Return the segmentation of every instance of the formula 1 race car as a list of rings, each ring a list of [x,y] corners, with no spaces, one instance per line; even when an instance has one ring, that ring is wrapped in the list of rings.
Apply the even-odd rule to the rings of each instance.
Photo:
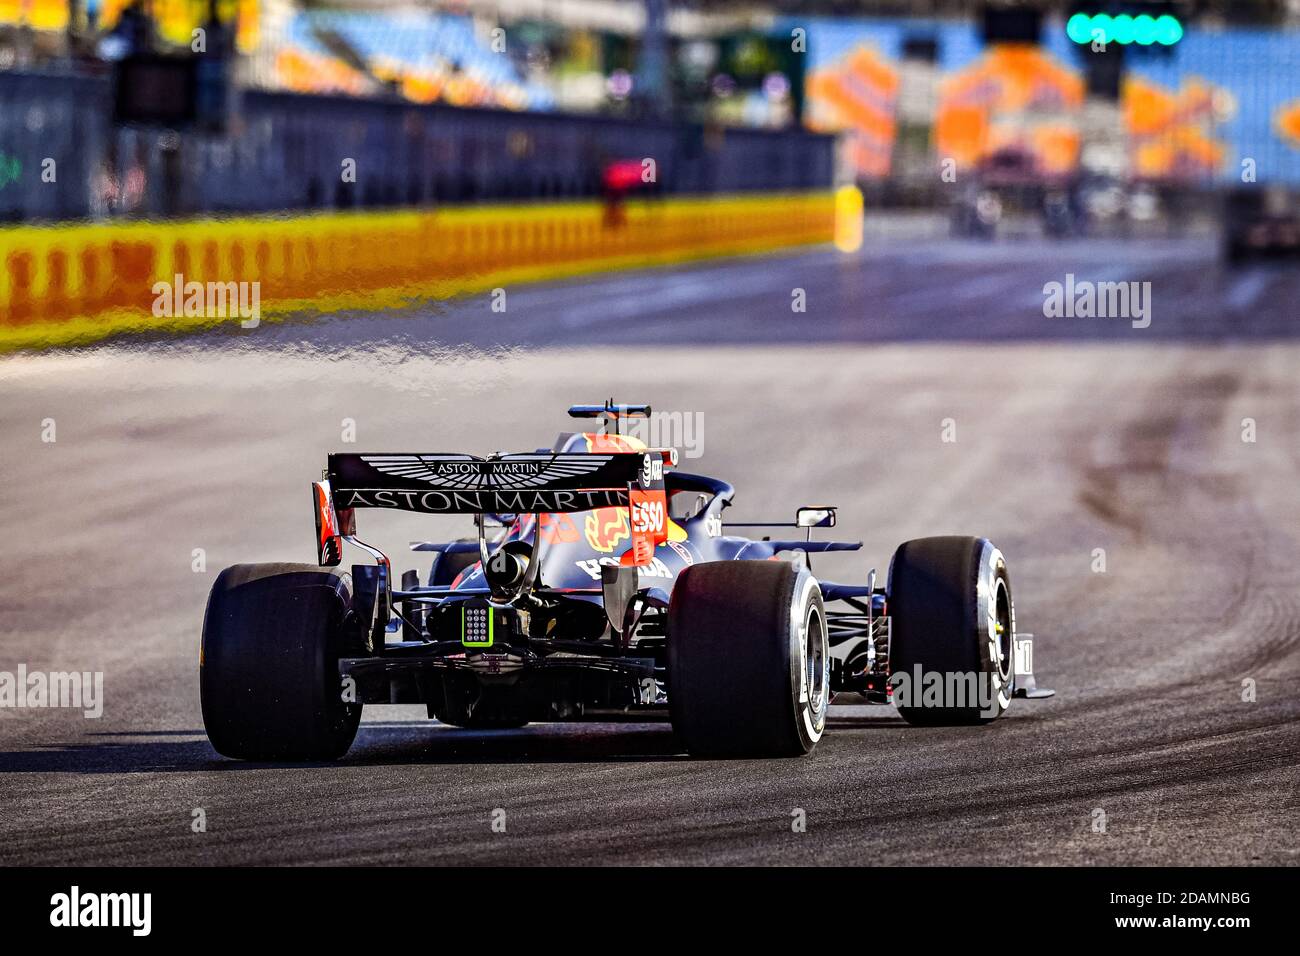
[[[561,435],[554,448],[521,454],[330,454],[323,480],[313,483],[319,564],[237,564],[218,575],[207,605],[200,658],[201,705],[207,734],[217,752],[241,759],[334,759],[348,751],[366,703],[424,703],[430,717],[460,728],[510,728],[536,721],[668,716],[686,751],[694,755],[782,756],[809,753],[824,733],[831,696],[850,691],[873,703],[893,703],[910,724],[972,724],[997,718],[1015,696],[1048,696],[1033,684],[1030,640],[1017,640],[1010,582],[1003,556],[986,538],[936,537],[909,541],[896,549],[885,588],[877,587],[874,569],[860,585],[816,580],[807,555],[860,549],[860,542],[812,541],[811,529],[835,526],[835,507],[799,507],[794,521],[739,526],[723,518],[735,491],[726,481],[678,471],[674,449],[650,449],[624,431],[623,420],[650,414],[649,406],[610,402],[569,408],[574,418],[602,419],[601,431]],[[412,569],[394,586],[388,556],[357,539],[355,513],[364,507],[474,516],[474,539],[411,545],[433,559],[424,585]],[[734,527],[801,528],[804,540],[754,540],[729,533]],[[345,541],[368,553],[375,561],[338,572]]]

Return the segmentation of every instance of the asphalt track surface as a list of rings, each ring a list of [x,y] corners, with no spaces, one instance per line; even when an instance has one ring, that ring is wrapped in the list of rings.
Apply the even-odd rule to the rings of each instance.
[[[1296,862],[1300,793],[1300,270],[1277,265],[1221,270],[1209,243],[1189,242],[874,242],[852,257],[828,250],[508,289],[506,313],[492,313],[486,295],[437,310],[327,320],[0,360],[0,669],[104,671],[106,707],[97,721],[68,710],[0,710],[0,864],[453,863],[1227,864]],[[368,707],[355,747],[339,764],[300,766],[232,763],[208,747],[199,712],[197,653],[205,593],[225,564],[313,558],[307,486],[354,418],[360,450],[525,450],[568,427],[564,406],[610,396],[703,415],[703,458],[687,462],[737,484],[736,518],[783,518],[801,503],[839,504],[840,536],[864,541],[862,553],[813,560],[819,576],[859,581],[904,539],[936,533],[983,533],[999,544],[1011,564],[1019,629],[1036,634],[1039,680],[1059,692],[1048,702],[1017,701],[1005,717],[982,729],[909,729],[888,707],[838,706],[815,754],[799,761],[699,761],[685,757],[665,724],[537,724],[518,731],[466,732],[423,720],[421,708]],[[1152,282],[1152,326],[1136,330],[1124,319],[1045,319],[1042,286],[1070,272],[1080,280]],[[409,567],[408,539],[466,533],[462,522],[366,512],[362,531]],[[792,289],[806,289],[807,313],[791,313]],[[490,829],[493,809],[506,810],[506,833]],[[56,420],[56,442],[40,441],[45,418]],[[196,807],[205,811],[207,832],[191,831]],[[1241,440],[1245,418],[1254,419],[1257,441]],[[954,420],[956,442],[941,441],[944,419]],[[806,833],[791,831],[796,809],[806,812]],[[192,570],[194,548],[205,549],[206,570]]]

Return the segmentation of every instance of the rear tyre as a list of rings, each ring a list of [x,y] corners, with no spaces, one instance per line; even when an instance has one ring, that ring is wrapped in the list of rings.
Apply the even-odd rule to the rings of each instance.
[[[673,726],[692,756],[799,756],[810,752],[824,733],[829,697],[830,658],[824,608],[819,587],[808,570],[785,561],[734,561],[703,563],[682,570],[671,596],[668,630],[668,695]]]
[[[205,729],[215,750],[228,757],[250,760],[332,760],[345,754],[355,737],[362,705],[344,703],[337,663],[343,652],[345,619],[351,605],[350,578],[331,569],[299,564],[235,565],[221,572],[212,588],[205,616],[200,663],[200,689]]]
[[[984,723],[998,717],[1008,705],[1013,691],[1014,610],[1006,564],[1000,551],[985,538],[946,536],[911,540],[898,547],[890,566],[887,600],[891,626],[890,681],[899,714],[912,725],[958,725]]]

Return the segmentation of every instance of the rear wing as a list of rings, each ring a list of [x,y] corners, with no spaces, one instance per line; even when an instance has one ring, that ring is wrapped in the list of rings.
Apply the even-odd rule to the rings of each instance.
[[[452,454],[329,454],[327,474],[336,508],[386,508],[440,514],[572,512],[615,506],[628,506],[631,489],[650,490],[663,485],[663,453],[538,453],[505,455],[491,458]]]
[[[675,464],[676,454],[672,449],[643,452],[591,453],[574,452],[509,454],[483,458],[465,454],[374,454],[340,453],[329,455],[324,481],[315,483],[314,496],[317,506],[318,552],[322,564],[338,562],[338,537],[354,527],[354,508],[385,508],[432,514],[512,514],[577,512],[609,507],[627,507],[630,512],[634,553],[648,561],[655,545],[665,542],[667,506],[663,476],[665,464]]]

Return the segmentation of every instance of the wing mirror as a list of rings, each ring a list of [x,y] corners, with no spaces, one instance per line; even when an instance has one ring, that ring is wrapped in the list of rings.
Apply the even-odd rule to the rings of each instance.
[[[796,526],[801,528],[832,527],[836,526],[836,517],[837,509],[832,506],[807,506],[796,509]]]

